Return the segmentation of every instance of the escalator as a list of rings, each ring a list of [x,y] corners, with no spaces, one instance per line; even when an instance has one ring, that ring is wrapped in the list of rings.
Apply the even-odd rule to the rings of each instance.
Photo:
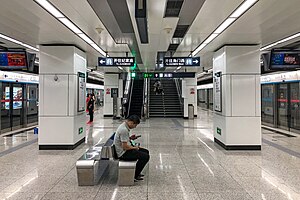
[[[137,80],[134,80],[133,85],[131,96],[130,107],[129,112],[129,116],[134,114],[140,117],[141,117],[141,112],[143,104],[143,90],[144,82],[143,78],[142,80],[135,79]]]

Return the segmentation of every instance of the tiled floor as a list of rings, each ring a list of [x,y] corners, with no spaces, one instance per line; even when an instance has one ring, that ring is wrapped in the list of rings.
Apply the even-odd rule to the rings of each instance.
[[[212,112],[199,109],[198,118],[194,120],[172,119],[151,119],[141,123],[138,127],[131,132],[143,135],[140,139],[141,144],[149,149],[151,156],[149,164],[144,172],[146,176],[144,181],[141,181],[130,187],[118,187],[116,170],[113,166],[97,186],[79,187],[77,183],[75,164],[76,160],[91,146],[100,141],[104,141],[108,138],[121,122],[101,118],[101,111],[96,115],[94,125],[88,126],[86,144],[81,145],[73,151],[39,151],[37,142],[25,146],[17,150],[0,156],[0,199],[45,199],[49,200],[70,199],[80,199],[84,200],[99,199],[107,200],[128,199],[170,200],[179,199],[187,200],[198,199],[226,199],[231,200],[256,199],[269,200],[284,199],[295,200],[300,199],[300,137],[289,138],[263,129],[263,145],[261,151],[226,151],[213,142],[212,127]],[[16,138],[17,144],[13,138],[0,140],[0,151],[6,150],[16,145],[36,139],[32,132],[25,137]]]

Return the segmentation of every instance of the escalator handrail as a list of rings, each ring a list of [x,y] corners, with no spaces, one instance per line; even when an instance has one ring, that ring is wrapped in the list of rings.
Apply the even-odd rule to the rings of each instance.
[[[129,100],[128,105],[128,109],[126,118],[128,118],[130,113],[131,101],[132,97],[131,99],[132,95],[132,91],[133,87],[134,79],[131,79],[130,88]]]
[[[148,79],[144,79],[143,90],[143,101],[141,111],[141,117],[143,117],[147,118],[148,102],[148,96],[149,96],[147,87],[148,85]]]

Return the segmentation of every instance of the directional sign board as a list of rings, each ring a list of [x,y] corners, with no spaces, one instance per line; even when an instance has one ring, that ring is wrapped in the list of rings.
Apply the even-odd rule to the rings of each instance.
[[[129,67],[134,66],[135,60],[135,58],[133,57],[102,57],[98,57],[98,66],[102,66],[111,67],[116,66]]]
[[[200,57],[164,57],[164,66],[168,67],[169,66],[200,66]]]

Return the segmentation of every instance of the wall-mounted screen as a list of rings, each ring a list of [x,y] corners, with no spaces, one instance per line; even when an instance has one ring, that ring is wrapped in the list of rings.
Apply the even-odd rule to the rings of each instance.
[[[272,52],[271,56],[270,69],[277,70],[294,70],[298,68],[300,68],[300,53],[298,52]]]
[[[26,52],[20,51],[15,51],[17,52],[11,51],[7,52],[0,52],[0,69],[11,70],[26,70],[27,68],[27,61]]]

